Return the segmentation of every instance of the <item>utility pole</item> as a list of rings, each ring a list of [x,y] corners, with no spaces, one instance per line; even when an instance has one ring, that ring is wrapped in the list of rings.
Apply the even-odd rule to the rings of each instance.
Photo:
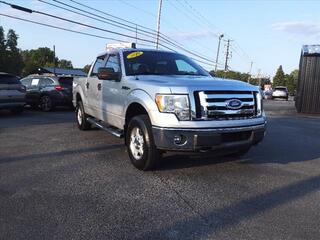
[[[135,35],[136,38],[136,47],[137,45],[138,30],[138,27],[136,23],[136,30],[135,28],[136,32],[135,31],[136,37]]]
[[[53,50],[54,54],[53,58],[54,57],[53,61],[54,65],[54,76],[56,73],[56,58],[55,45],[53,45]]]
[[[225,60],[225,70],[224,68],[225,72],[228,70],[228,63],[230,51],[230,44],[231,40],[229,39],[228,38],[227,43],[226,57]]]
[[[251,74],[253,65],[253,61],[252,60],[250,66],[249,75],[247,80],[248,84],[251,77]]]
[[[159,0],[158,12],[157,25],[156,41],[156,49],[160,48],[159,47],[160,30],[160,24],[161,14],[162,4],[162,0]]]
[[[218,62],[220,49],[221,40],[224,36],[224,34],[221,34],[219,37],[219,39],[217,51],[216,62],[215,66],[215,70],[214,70],[216,73],[217,69]]]
[[[260,89],[261,85],[261,79],[262,81],[261,76],[262,78],[261,73],[261,69],[258,69],[258,85]]]

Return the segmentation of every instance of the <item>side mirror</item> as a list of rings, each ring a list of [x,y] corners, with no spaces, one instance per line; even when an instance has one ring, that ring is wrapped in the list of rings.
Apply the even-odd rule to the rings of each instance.
[[[98,69],[98,75],[97,73],[98,79],[103,80],[112,80],[119,81],[120,79],[120,73],[116,73],[113,68],[108,68],[102,67]]]

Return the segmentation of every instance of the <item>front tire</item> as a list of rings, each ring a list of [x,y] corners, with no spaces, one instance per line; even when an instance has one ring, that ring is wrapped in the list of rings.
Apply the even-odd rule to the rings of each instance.
[[[148,115],[141,115],[134,117],[130,121],[126,133],[126,143],[127,149],[130,159],[132,163],[137,169],[145,171],[155,169],[159,164],[161,157],[161,153],[156,147],[154,143],[152,131],[152,127]]]
[[[82,101],[80,101],[77,103],[76,110],[76,116],[78,128],[81,130],[87,130],[91,128],[91,124],[87,121],[88,115],[85,113]]]

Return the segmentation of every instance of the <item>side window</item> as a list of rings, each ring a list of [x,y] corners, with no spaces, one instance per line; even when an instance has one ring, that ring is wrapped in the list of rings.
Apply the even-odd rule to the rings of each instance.
[[[31,83],[31,87],[35,87],[38,86],[39,82],[39,79],[32,79]]]
[[[100,67],[104,67],[105,63],[105,57],[98,57],[95,63],[90,76],[97,76],[98,70]]]
[[[108,59],[106,64],[106,68],[111,68],[113,69],[115,73],[119,73],[120,72],[120,68],[119,59],[117,55],[110,55]]]
[[[42,87],[47,87],[45,86],[53,85],[54,81],[49,78],[41,78],[40,81],[39,85]]]
[[[31,86],[31,83],[32,79],[30,78],[25,78],[27,79],[22,79],[21,81],[22,85],[23,85],[27,88]]]
[[[178,72],[191,73],[197,73],[197,70],[195,68],[185,61],[180,59],[176,60],[175,61],[177,66]]]

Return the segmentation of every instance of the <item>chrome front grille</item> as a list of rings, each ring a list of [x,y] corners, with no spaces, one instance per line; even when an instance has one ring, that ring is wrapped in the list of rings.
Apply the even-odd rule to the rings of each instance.
[[[245,119],[252,118],[256,116],[256,103],[255,92],[249,91],[198,91],[194,93],[195,97],[196,107],[196,116],[198,119],[211,120],[226,120]],[[230,103],[235,103],[239,105],[234,106]]]

